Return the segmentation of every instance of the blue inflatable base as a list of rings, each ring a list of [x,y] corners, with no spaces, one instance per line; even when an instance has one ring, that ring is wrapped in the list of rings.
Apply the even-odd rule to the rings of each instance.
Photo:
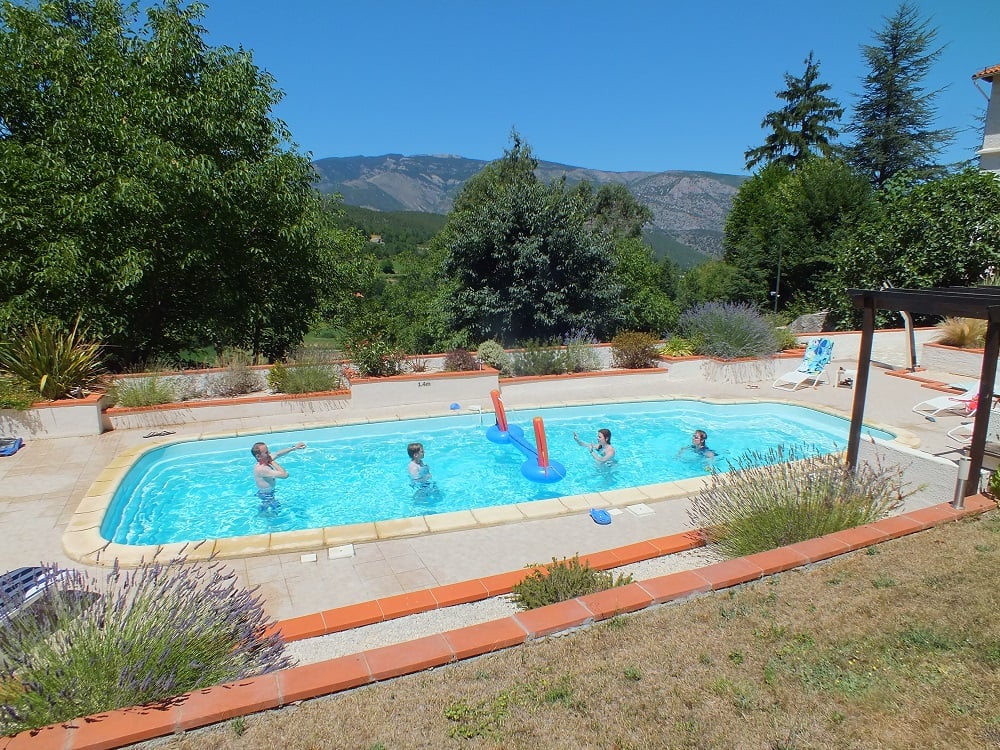
[[[517,425],[508,425],[508,431],[501,431],[498,425],[494,424],[487,429],[486,436],[489,441],[499,444],[509,444],[515,441],[511,438],[523,439],[523,429]]]
[[[566,469],[561,463],[550,460],[548,467],[544,468],[540,467],[535,459],[528,459],[522,464],[521,469],[523,475],[528,479],[536,482],[545,483],[552,483],[563,479],[566,475]]]

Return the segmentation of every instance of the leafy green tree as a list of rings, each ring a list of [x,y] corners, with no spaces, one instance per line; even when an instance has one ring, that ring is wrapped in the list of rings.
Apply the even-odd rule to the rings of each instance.
[[[638,237],[622,237],[615,242],[614,251],[616,274],[621,285],[622,317],[620,325],[623,329],[653,333],[659,335],[674,327],[679,311],[673,299],[674,271],[672,266],[658,264],[653,257],[652,249]]]
[[[618,328],[620,291],[615,275],[610,236],[587,231],[585,211],[561,181],[543,185],[533,173],[537,165],[529,147],[516,132],[512,134],[512,147],[465,184],[440,238],[446,250],[442,269],[452,285],[444,305],[453,329],[465,331],[473,343],[493,338],[509,344],[525,339],[549,339],[584,328],[602,337]]]
[[[602,185],[595,191],[592,184],[588,182],[582,182],[571,192],[581,203],[582,210],[588,215],[587,223],[592,231],[606,231],[613,235],[635,238],[641,237],[643,228],[653,220],[653,212],[648,206],[638,201],[625,185],[618,183],[610,183]]]
[[[757,288],[752,303],[763,304],[770,298],[776,309],[784,309],[793,299],[808,300],[834,265],[838,238],[841,231],[864,217],[872,206],[871,188],[863,177],[856,174],[841,159],[814,157],[806,160],[794,171],[778,163],[770,164],[741,186],[725,225],[725,260],[741,272]]]
[[[839,135],[837,129],[830,124],[840,119],[845,110],[825,93],[831,89],[829,84],[818,82],[819,66],[811,51],[805,61],[805,71],[801,77],[795,77],[788,73],[784,76],[787,89],[777,92],[777,97],[787,103],[782,109],[768,113],[760,126],[771,131],[766,137],[764,145],[745,152],[746,168],[750,170],[762,163],[779,162],[793,169],[812,154],[817,153],[823,156],[830,156],[834,149],[832,143]]]
[[[744,302],[758,305],[760,301],[759,290],[741,270],[721,260],[711,260],[689,269],[678,279],[676,305],[683,312],[702,302]]]
[[[269,115],[280,98],[272,77],[255,66],[250,52],[207,46],[199,21],[206,6],[169,0],[147,10],[145,24],[139,24],[137,6],[116,0],[44,0],[33,6],[0,2],[0,217],[0,330],[9,333],[36,319],[69,323],[79,313],[121,365],[208,344],[246,348],[257,354],[276,355],[301,338],[320,299],[337,293],[333,286],[350,274],[360,248],[327,221],[309,159],[294,152],[286,127]]]
[[[927,91],[921,86],[932,65],[940,57],[943,47],[933,47],[938,32],[929,26],[929,21],[920,19],[916,7],[904,1],[875,36],[876,44],[862,46],[862,51],[870,71],[863,79],[863,92],[855,107],[853,120],[844,130],[855,135],[855,140],[849,151],[851,164],[868,177],[873,185],[881,187],[896,174],[907,170],[931,177],[941,171],[935,165],[935,157],[955,138],[953,129],[935,129],[931,127],[936,115],[934,101],[937,91]]]
[[[840,326],[856,326],[859,319],[843,292],[847,288],[879,289],[886,285],[903,288],[923,288],[974,285],[1000,266],[1000,179],[973,168],[929,182],[904,174],[890,181],[877,195],[877,208],[863,221],[850,225],[837,244],[834,271],[824,284],[824,296]]]

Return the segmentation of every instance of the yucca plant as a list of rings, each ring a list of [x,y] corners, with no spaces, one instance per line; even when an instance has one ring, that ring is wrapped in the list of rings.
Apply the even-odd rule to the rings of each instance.
[[[80,317],[78,316],[69,332],[62,332],[46,324],[35,324],[26,329],[22,337],[11,341],[0,348],[0,368],[19,379],[45,399],[56,400],[93,385],[104,373],[102,346],[98,342],[90,340],[85,331],[80,328]]]
[[[962,348],[976,348],[984,345],[987,324],[985,320],[960,317],[946,317],[936,325],[939,333],[935,343]]]

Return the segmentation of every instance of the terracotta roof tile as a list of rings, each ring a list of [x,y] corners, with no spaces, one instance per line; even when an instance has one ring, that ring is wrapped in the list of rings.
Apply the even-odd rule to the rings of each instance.
[[[995,65],[986,68],[972,76],[973,79],[982,79],[992,81],[994,77],[1000,75],[1000,65]]]

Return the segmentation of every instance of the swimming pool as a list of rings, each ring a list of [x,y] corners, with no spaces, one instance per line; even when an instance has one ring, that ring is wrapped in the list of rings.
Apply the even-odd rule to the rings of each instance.
[[[147,452],[131,467],[118,486],[99,529],[102,538],[118,544],[149,545],[255,535],[399,519],[516,504],[666,482],[706,475],[711,463],[688,452],[679,459],[677,453],[696,428],[708,431],[710,447],[719,454],[714,465],[724,471],[727,459],[782,444],[802,445],[822,453],[845,448],[849,422],[840,417],[796,405],[764,402],[728,404],[673,400],[508,411],[508,422],[524,427],[530,440],[532,417],[543,416],[550,457],[566,466],[566,479],[550,484],[533,483],[520,473],[524,457],[515,448],[486,440],[486,430],[494,422],[492,414],[462,415],[344,426],[176,443]],[[274,451],[303,440],[309,447],[279,459],[291,476],[277,481],[281,510],[261,513],[252,478],[253,461],[248,448],[260,438]],[[421,441],[439,493],[414,493],[407,474],[407,443]],[[610,428],[618,462],[613,466],[596,466],[588,452],[573,441],[574,430],[586,441],[594,441],[597,428]],[[894,434],[866,427],[865,435],[884,440],[893,440]]]

